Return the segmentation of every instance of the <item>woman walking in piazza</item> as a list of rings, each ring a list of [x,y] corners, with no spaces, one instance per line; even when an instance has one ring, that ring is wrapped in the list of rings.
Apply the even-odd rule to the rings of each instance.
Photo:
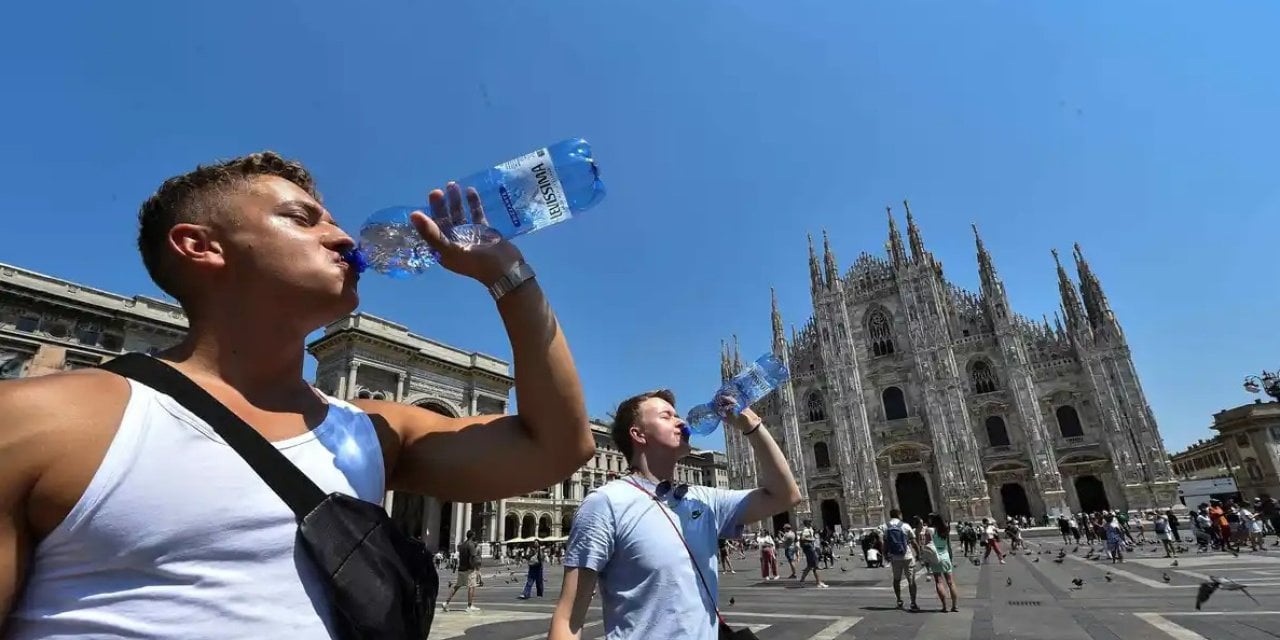
[[[929,515],[929,526],[922,531],[920,543],[922,558],[935,583],[935,588],[941,603],[941,612],[948,611],[946,598],[948,591],[951,599],[950,612],[957,612],[957,590],[954,579],[949,538],[949,526],[941,516],[935,513]]]

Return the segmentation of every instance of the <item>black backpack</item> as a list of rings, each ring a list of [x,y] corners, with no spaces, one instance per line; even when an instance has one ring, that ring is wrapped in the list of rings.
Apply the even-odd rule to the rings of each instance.
[[[334,619],[344,640],[386,639],[403,640],[427,638],[432,623],[439,579],[424,545],[407,537],[393,522],[381,506],[339,493],[326,494],[255,430],[200,387],[171,366],[149,356],[133,353],[120,356],[100,368],[127,377],[169,396],[210,425],[293,511],[299,523],[298,536],[302,546],[328,582],[328,595],[335,612]]]

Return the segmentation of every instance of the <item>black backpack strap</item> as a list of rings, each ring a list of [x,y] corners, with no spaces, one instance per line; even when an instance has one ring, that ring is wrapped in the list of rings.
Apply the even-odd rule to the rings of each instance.
[[[259,433],[206,391],[173,367],[157,359],[138,353],[127,353],[104,364],[98,368],[132,379],[169,396],[209,425],[230,446],[245,460],[254,471],[288,506],[300,521],[323,501],[326,495],[320,488]]]

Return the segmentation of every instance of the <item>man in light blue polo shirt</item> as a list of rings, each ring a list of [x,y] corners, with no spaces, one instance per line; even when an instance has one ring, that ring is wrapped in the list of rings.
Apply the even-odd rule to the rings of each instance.
[[[612,439],[627,459],[633,472],[603,486],[588,495],[575,515],[564,559],[565,573],[561,596],[551,622],[550,640],[578,640],[594,590],[599,586],[607,640],[653,639],[712,640],[718,638],[717,597],[717,539],[739,537],[743,523],[755,522],[787,510],[799,502],[800,494],[784,456],[758,416],[748,409],[737,414],[733,398],[725,395],[715,400],[729,428],[737,428],[752,445],[760,474],[760,488],[734,491],[672,483],[676,462],[690,452],[688,428],[674,407],[675,399],[671,391],[661,390],[633,396],[619,405],[612,428]]]

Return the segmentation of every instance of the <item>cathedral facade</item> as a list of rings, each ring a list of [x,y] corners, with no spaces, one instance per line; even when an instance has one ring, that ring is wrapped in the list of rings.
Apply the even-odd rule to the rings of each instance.
[[[776,433],[805,497],[797,508],[774,521],[812,519],[816,527],[844,529],[880,525],[895,506],[909,516],[936,512],[952,520],[1023,515],[1039,518],[1065,512],[1168,507],[1177,502],[1177,488],[1166,451],[1136,372],[1126,338],[1097,278],[1077,245],[1072,255],[1079,283],[1073,281],[1054,252],[1062,308],[1055,321],[1034,321],[1013,312],[991,256],[974,228],[980,285],[976,293],[949,283],[907,208],[907,244],[889,211],[887,256],[861,255],[842,276],[825,234],[821,261],[810,237],[809,258],[813,316],[787,338],[774,296],[772,315],[773,351],[789,365],[793,377],[756,407]],[[755,460],[748,442],[730,429],[725,436],[731,487],[756,487]],[[743,365],[736,344],[721,351],[722,376],[729,376]]]

